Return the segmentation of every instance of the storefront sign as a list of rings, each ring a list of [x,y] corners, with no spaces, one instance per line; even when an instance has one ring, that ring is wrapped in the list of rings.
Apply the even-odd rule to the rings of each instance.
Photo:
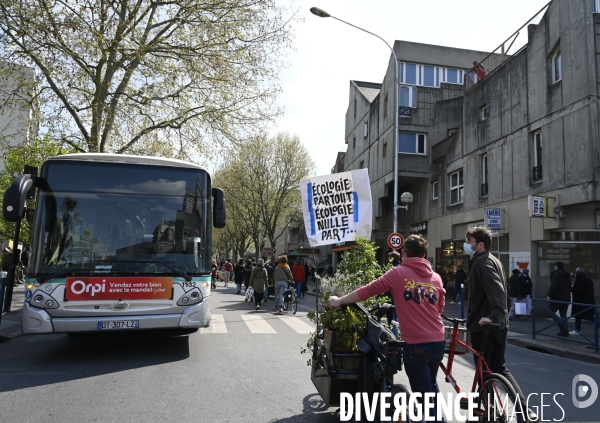
[[[427,221],[424,221],[410,226],[410,233],[413,234],[421,234],[426,235],[427,233]]]
[[[319,249],[305,248],[299,248],[297,251],[298,253],[303,254],[319,254]]]
[[[497,208],[485,208],[485,226],[489,228],[493,232],[491,233],[497,234],[499,230],[503,229],[502,221],[502,210]]]
[[[533,196],[529,195],[528,198],[528,205],[529,217],[548,217],[548,212],[547,203],[548,197],[537,196]]]
[[[172,299],[173,277],[68,277],[66,280],[66,299],[71,301],[82,300],[112,300],[135,299]]]

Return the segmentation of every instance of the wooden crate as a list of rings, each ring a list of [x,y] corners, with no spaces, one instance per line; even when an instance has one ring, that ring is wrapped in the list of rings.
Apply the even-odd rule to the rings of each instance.
[[[311,379],[314,385],[326,404],[329,406],[340,406],[340,393],[349,393],[353,395],[359,391],[359,381],[358,374],[354,375],[337,375],[335,376],[327,375],[325,369],[316,365],[316,363],[313,363],[311,374]]]
[[[324,329],[324,335],[323,344],[326,350],[329,351],[333,350],[335,352],[351,352],[346,345],[340,338],[337,333],[330,330]]]

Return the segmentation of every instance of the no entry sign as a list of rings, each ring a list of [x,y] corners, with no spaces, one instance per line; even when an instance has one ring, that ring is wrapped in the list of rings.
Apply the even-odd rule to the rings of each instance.
[[[391,234],[390,234],[387,241],[390,248],[393,249],[400,249],[403,247],[404,243],[404,239],[402,235],[398,233],[393,233]]]

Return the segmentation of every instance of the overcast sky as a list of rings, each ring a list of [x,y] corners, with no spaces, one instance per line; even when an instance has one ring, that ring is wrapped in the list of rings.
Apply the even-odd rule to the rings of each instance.
[[[316,6],[341,19],[375,33],[393,45],[394,39],[491,52],[541,9],[547,0],[505,0],[501,2],[486,0],[473,1],[447,0],[294,0],[302,22],[295,23],[295,50],[290,53],[289,59],[291,66],[282,72],[282,94],[278,100],[285,108],[285,114],[278,122],[277,129],[298,134],[316,163],[316,176],[330,173],[338,151],[345,151],[344,134],[345,113],[348,106],[349,80],[355,80],[382,83],[391,50],[381,41],[373,36],[330,18],[320,18],[310,14],[309,7]],[[522,38],[526,40],[526,28],[521,31]],[[289,0],[277,0],[288,5]]]

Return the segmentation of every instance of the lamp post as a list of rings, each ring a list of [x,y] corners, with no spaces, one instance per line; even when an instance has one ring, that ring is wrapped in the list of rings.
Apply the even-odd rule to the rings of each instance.
[[[398,113],[399,104],[398,99],[398,80],[399,76],[398,71],[398,59],[393,49],[383,38],[378,35],[331,15],[323,10],[316,7],[310,8],[311,13],[319,17],[325,18],[330,17],[334,19],[372,35],[383,41],[393,54],[394,60],[395,77],[394,80],[395,102],[394,119],[394,137],[395,143],[394,150],[394,199],[393,222],[393,233],[397,232],[398,195]]]

